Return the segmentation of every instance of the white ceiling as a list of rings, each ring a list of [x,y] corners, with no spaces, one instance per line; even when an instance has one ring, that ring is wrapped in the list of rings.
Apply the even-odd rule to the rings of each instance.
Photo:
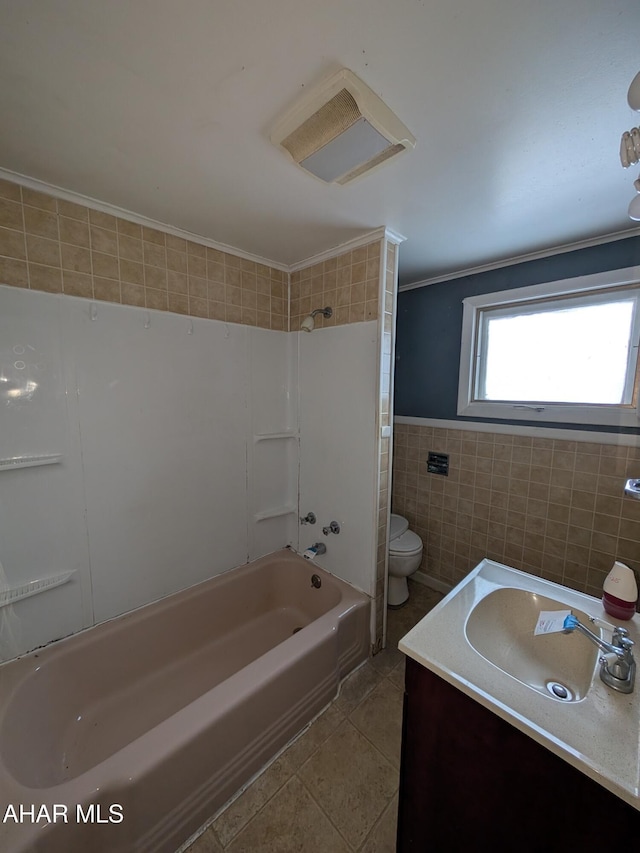
[[[623,171],[618,158],[620,135],[640,121],[625,101],[629,83],[640,68],[640,2],[634,0],[275,0],[5,0],[0,7],[0,167],[97,199],[282,264],[293,264],[384,224],[407,237],[400,251],[402,283],[413,282],[617,232],[639,233],[626,214],[638,168]],[[268,139],[271,124],[309,87],[343,66],[351,69],[380,95],[417,138],[417,148],[348,186],[325,185],[296,167]]]

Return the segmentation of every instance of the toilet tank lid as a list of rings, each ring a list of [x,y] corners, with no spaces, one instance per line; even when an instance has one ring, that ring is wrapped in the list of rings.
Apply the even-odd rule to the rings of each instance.
[[[390,529],[389,534],[390,542],[399,537],[408,530],[409,524],[407,519],[399,515],[392,513],[390,516]]]

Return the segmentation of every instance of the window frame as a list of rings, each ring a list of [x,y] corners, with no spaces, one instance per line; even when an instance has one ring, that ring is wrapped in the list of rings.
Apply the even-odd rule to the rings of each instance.
[[[616,426],[640,428],[640,394],[637,389],[640,366],[639,349],[640,325],[640,266],[566,279],[464,298],[457,412],[458,416],[481,419],[524,420],[531,422],[556,422],[595,426]],[[635,351],[635,369],[636,403],[619,405],[517,401],[489,401],[475,399],[477,366],[482,356],[477,352],[480,336],[482,312],[490,310],[513,307],[514,314],[520,304],[538,300],[543,302],[557,297],[578,298],[584,295],[586,304],[595,304],[598,295],[617,291],[626,291],[632,294],[636,301],[632,330],[632,347]],[[596,298],[589,303],[589,296]]]

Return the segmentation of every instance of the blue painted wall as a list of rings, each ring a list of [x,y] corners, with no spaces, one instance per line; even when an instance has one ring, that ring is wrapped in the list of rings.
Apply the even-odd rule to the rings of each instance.
[[[631,237],[622,240],[552,256],[402,292],[398,295],[395,383],[395,415],[452,420],[459,420],[461,425],[477,418],[461,418],[456,414],[463,306],[461,301],[468,296],[507,290],[551,281],[640,265],[640,237]],[[623,432],[640,433],[639,429],[547,423],[554,428],[589,429],[606,432]],[[483,419],[489,423],[511,423],[523,425],[528,421],[499,421]]]

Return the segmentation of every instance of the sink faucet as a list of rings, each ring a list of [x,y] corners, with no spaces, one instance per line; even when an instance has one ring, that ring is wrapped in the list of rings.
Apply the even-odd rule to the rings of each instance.
[[[579,621],[574,615],[570,614],[564,621],[565,632],[578,630],[605,653],[599,658],[601,679],[605,684],[622,693],[630,693],[634,690],[635,670],[636,666],[632,651],[634,643],[629,637],[627,629],[620,627],[614,627],[611,643],[604,641]]]

